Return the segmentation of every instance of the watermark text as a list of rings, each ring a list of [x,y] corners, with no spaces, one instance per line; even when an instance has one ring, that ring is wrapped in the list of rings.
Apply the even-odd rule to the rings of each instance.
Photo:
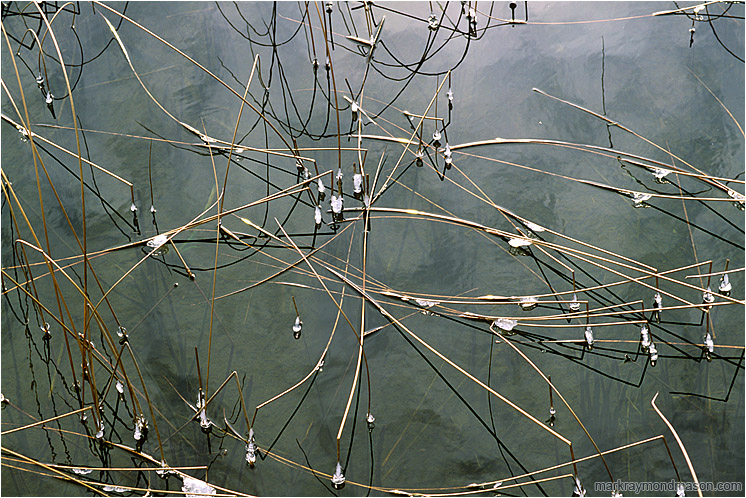
[[[682,490],[688,494],[696,493],[698,489],[703,492],[743,492],[744,486],[744,482],[715,482],[701,481],[698,483],[693,482],[672,480],[668,481],[623,481],[618,479],[614,482],[595,482],[593,491],[610,493],[616,491],[625,494],[642,494],[654,492],[660,492],[671,493],[674,497],[678,491]]]

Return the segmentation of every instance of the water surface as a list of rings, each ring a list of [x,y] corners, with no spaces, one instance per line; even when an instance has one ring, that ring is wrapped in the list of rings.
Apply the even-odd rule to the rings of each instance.
[[[594,327],[596,343],[590,352],[583,344],[584,319],[532,322],[528,318],[568,312],[550,297],[532,312],[511,304],[439,303],[427,313],[390,293],[440,302],[458,297],[541,295],[572,291],[572,268],[578,290],[645,275],[598,259],[609,270],[534,244],[529,257],[511,254],[507,241],[478,229],[417,214],[374,210],[364,258],[364,221],[350,209],[335,233],[331,228],[329,175],[321,229],[315,231],[309,194],[282,198],[235,213],[276,236],[279,223],[305,254],[326,243],[311,263],[344,315],[305,262],[262,284],[232,295],[301,259],[297,252],[230,214],[221,223],[251,246],[222,237],[216,251],[216,221],[180,232],[166,255],[147,258],[114,287],[86,333],[96,348],[95,383],[104,403],[105,440],[134,448],[130,394],[119,399],[101,362],[114,364],[116,353],[103,337],[124,326],[154,409],[166,462],[172,466],[209,466],[184,472],[236,492],[269,495],[328,495],[337,458],[337,436],[356,374],[363,302],[358,291],[322,266],[326,264],[359,286],[364,265],[369,295],[399,321],[398,329],[370,302],[365,305],[364,331],[382,327],[364,340],[365,358],[340,440],[340,459],[348,482],[340,495],[380,495],[394,488],[428,493],[466,491],[469,484],[503,481],[504,494],[569,495],[575,471],[590,494],[610,476],[599,458],[538,473],[571,460],[568,445],[492,394],[410,336],[407,330],[542,423],[549,418],[549,388],[527,359],[552,380],[602,452],[664,434],[680,477],[660,439],[606,455],[614,481],[691,482],[682,453],[650,402],[654,396],[688,451],[700,481],[744,483],[743,301],[713,307],[710,326],[717,347],[710,363],[700,349],[706,329],[699,309],[665,310],[662,322],[650,325],[660,356],[654,368],[640,345],[640,304],[620,306],[620,316],[592,318],[593,323],[619,321],[619,325]],[[333,4],[329,44],[339,109],[339,143],[333,81],[327,78],[319,5],[308,4],[311,31],[304,23],[307,4],[136,2],[107,4],[178,48],[214,74],[215,78],[145,31],[101,6],[80,3],[77,16],[62,12],[53,26],[72,82],[84,157],[133,184],[139,231],[133,226],[130,187],[84,164],[86,244],[96,276],[107,291],[148,253],[145,244],[117,249],[215,214],[228,160],[159,109],[138,82],[102,16],[113,23],[143,84],[173,117],[220,141],[231,142],[242,101],[215,77],[242,96],[256,55],[260,61],[247,98],[268,120],[244,106],[236,135],[237,146],[283,150],[295,139],[303,156],[315,159],[319,172],[337,171],[340,143],[346,210],[364,205],[351,196],[357,141],[348,102],[349,86],[378,126],[361,117],[366,155],[365,170],[378,191],[393,171],[389,186],[372,207],[419,210],[517,234],[515,219],[504,216],[496,206],[549,229],[664,272],[712,260],[712,272],[744,267],[744,214],[730,202],[654,197],[641,209],[617,189],[680,197],[675,173],[658,185],[649,170],[616,159],[622,151],[716,178],[743,180],[744,65],[743,60],[743,5],[709,5],[712,22],[698,21],[690,48],[691,15],[651,16],[677,6],[668,2],[530,3],[527,23],[512,25],[489,17],[510,19],[509,3],[478,3],[477,38],[467,37],[468,23],[458,3],[432,6],[442,28],[428,30],[429,4],[401,2],[372,7],[373,22],[387,17],[365,81],[366,57],[346,35],[369,38],[362,4]],[[61,324],[55,290],[39,252],[12,242],[19,238],[42,246],[81,288],[85,286],[80,246],[83,217],[77,159],[46,145],[40,155],[66,214],[39,168],[43,214],[30,144],[6,121],[2,128],[2,168],[17,197],[2,200],[3,285],[2,355],[3,431],[79,409]],[[5,435],[2,446],[40,462],[75,467],[128,467],[147,464],[123,450],[99,445],[90,414],[87,427],[74,415],[46,426]],[[227,211],[301,182],[293,158],[246,151],[233,157],[223,203]],[[69,98],[56,99],[53,119],[36,84],[37,45],[15,58],[33,132],[75,153],[77,149]],[[216,425],[208,437],[191,417],[201,382],[210,395],[235,370],[250,418],[257,407],[313,372],[333,331],[322,369],[294,391],[260,409],[252,425],[262,458],[248,469],[244,443],[225,434],[224,414],[244,438],[246,428],[234,379],[211,403],[207,413]],[[431,148],[420,169],[411,151],[384,137],[409,138],[413,133],[402,111],[423,114],[448,70],[452,72],[436,101],[454,157],[443,181],[444,156]],[[8,458],[2,469],[3,495],[80,495],[89,491],[77,484],[19,471],[52,472]],[[606,290],[578,294],[593,310],[642,300],[650,310],[655,289],[628,282]],[[85,478],[118,486],[180,490],[182,479],[160,480],[154,472],[94,471]],[[597,450],[556,394],[554,431],[572,442],[575,458],[595,455]],[[26,119],[8,45],[3,46],[3,115],[20,123],[10,97]],[[2,22],[15,53],[24,28],[40,26],[36,9],[10,4]],[[702,292],[680,284],[703,286],[693,268],[669,274],[678,282],[659,280],[659,289],[691,303],[701,304]],[[56,271],[67,308],[63,320],[83,333],[86,314],[79,290]],[[455,145],[497,138],[552,140],[614,149],[604,155],[558,145],[515,143],[455,149]],[[130,355],[122,358],[151,429],[142,451],[161,460],[154,424]],[[465,312],[520,321],[509,338],[526,359],[490,332],[489,321],[463,318]],[[48,87],[56,97],[66,96],[64,79],[49,36],[44,43]],[[725,191],[700,180],[680,176],[680,187],[701,198],[728,198]],[[537,92],[535,88],[605,116],[640,136]],[[36,285],[21,292],[11,281],[26,282],[20,258],[28,258]],[[547,482],[510,488],[510,477],[529,473]],[[729,274],[735,300],[743,300],[743,271]],[[81,378],[81,352],[69,334],[76,380]],[[294,295],[303,323],[301,338],[293,339]],[[544,241],[603,255],[544,232]],[[94,304],[103,296],[88,270],[86,287]],[[435,122],[427,120],[422,139],[430,143]],[[369,397],[376,428],[366,427]],[[451,87],[455,100],[450,114],[445,92]],[[51,340],[43,341],[43,322],[50,322]],[[526,21],[525,4],[520,3],[515,18]],[[742,194],[743,183],[720,181]],[[87,381],[83,407],[93,404]],[[665,307],[681,302],[666,294]],[[190,280],[179,255],[197,278]]]

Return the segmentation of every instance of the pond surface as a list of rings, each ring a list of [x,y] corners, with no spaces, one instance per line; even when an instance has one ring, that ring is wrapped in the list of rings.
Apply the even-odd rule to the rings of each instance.
[[[3,3],[2,248],[2,431],[60,416],[60,420],[3,435],[2,495],[154,494],[185,491],[305,496],[470,493],[569,496],[578,478],[590,495],[610,495],[612,480],[627,497],[636,495],[625,483],[692,483],[683,453],[652,400],[679,435],[701,483],[737,483],[704,494],[742,496],[744,477],[744,29],[742,4],[720,3],[660,16],[688,5],[660,2],[516,3],[513,21],[509,2],[348,4],[155,2],[70,4],[56,16],[40,50],[27,27],[41,38],[47,30],[34,4]],[[344,219],[335,221],[331,203],[341,167]],[[347,482],[341,491],[331,485],[337,463]],[[148,423],[147,439],[133,437],[140,416]],[[175,470],[164,480],[154,471],[162,461]],[[703,290],[710,286],[715,302],[703,311]],[[198,416],[198,392],[214,397]],[[674,489],[654,488],[643,495],[673,496]],[[718,289],[727,265],[731,293]],[[72,93],[71,100],[56,48],[61,52]],[[246,453],[250,423],[256,449]],[[360,163],[365,177],[355,195]],[[50,91],[54,116],[44,100]],[[318,177],[326,189],[320,202]]]

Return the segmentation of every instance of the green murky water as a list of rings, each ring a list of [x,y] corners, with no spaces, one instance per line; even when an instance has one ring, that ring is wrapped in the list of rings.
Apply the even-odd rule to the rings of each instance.
[[[2,170],[8,181],[2,207],[2,394],[11,403],[2,410],[2,431],[92,405],[91,382],[103,399],[104,440],[134,448],[131,392],[107,384],[120,347],[116,331],[122,325],[144,381],[127,351],[121,357],[150,430],[142,451],[160,462],[162,454],[142,384],[153,406],[165,460],[171,466],[200,466],[183,472],[236,492],[267,495],[329,495],[338,448],[347,483],[339,495],[380,495],[394,488],[423,493],[469,491],[468,484],[501,481],[505,495],[569,495],[575,471],[570,462],[569,439],[576,459],[597,454],[592,442],[555,393],[555,425],[548,431],[549,386],[527,360],[550,377],[602,452],[665,435],[679,477],[660,438],[605,456],[613,480],[628,482],[692,481],[675,439],[650,404],[652,397],[681,437],[701,482],[744,482],[743,271],[730,273],[733,301],[717,296],[708,329],[702,311],[684,305],[702,303],[702,285],[693,264],[703,273],[744,268],[744,216],[732,203],[678,197],[728,198],[721,185],[743,193],[744,141],[744,55],[743,5],[716,4],[701,12],[690,48],[691,15],[650,16],[677,7],[672,3],[529,3],[528,23],[509,25],[509,3],[477,4],[477,38],[468,36],[469,22],[460,4],[432,5],[439,31],[428,30],[429,3],[373,4],[371,23],[386,19],[366,76],[367,49],[344,36],[369,37],[363,4],[333,4],[330,20],[323,4],[269,3],[136,2],[107,4],[195,59],[204,69],[102,5],[72,4],[54,20],[53,29],[70,77],[83,157],[132,184],[139,234],[133,223],[131,189],[124,183],[84,163],[85,212],[82,207],[71,106],[51,35],[44,38],[45,87],[55,96],[53,118],[34,79],[39,72],[39,49],[27,34],[16,60],[23,98],[6,41],[2,53]],[[92,492],[16,455],[55,465],[64,476],[129,488],[180,491],[183,481],[175,475],[164,481],[152,471],[100,471],[78,476],[67,467],[153,467],[140,456],[97,440],[91,410],[84,426],[78,414],[3,436],[2,485],[4,495],[80,495]],[[308,191],[248,207],[222,218],[225,231],[216,250],[216,220],[178,232],[167,254],[149,258],[144,240],[216,214],[217,191],[229,211],[302,182],[288,147],[294,141],[321,173],[343,169],[345,221],[332,231],[331,183],[327,174],[322,228],[314,229],[315,182]],[[516,304],[473,304],[476,296],[533,296],[572,291],[573,270],[578,289],[623,283],[577,294],[596,313],[607,307],[617,315],[593,317],[595,343],[589,352],[584,340],[585,317],[549,321],[536,319],[568,312],[568,304],[545,296],[536,310],[524,311]],[[193,418],[200,382],[210,396],[235,370],[261,456],[253,469],[245,465],[245,443],[226,434],[224,416],[243,438],[248,434],[233,378],[206,409],[215,426],[208,437]],[[255,56],[259,61],[236,133],[236,146],[283,151],[285,157],[254,151],[234,152],[224,192],[228,154],[209,147],[157,106],[139,83],[102,16],[112,21],[145,88],[177,120],[230,144]],[[402,111],[422,115],[448,70],[453,72],[430,109],[453,152],[451,170],[431,144],[436,121],[426,119],[421,138],[430,145],[420,168],[413,153],[387,137],[410,138],[414,132]],[[658,282],[667,310],[650,328],[660,356],[654,368],[639,345],[642,299],[650,319],[656,279],[629,283],[650,271],[672,271]],[[26,28],[45,34],[36,7],[15,2],[3,7],[3,26],[14,54]],[[556,233],[538,232],[527,256],[512,254],[507,240],[475,228],[468,222],[516,234],[525,227],[505,210]],[[367,239],[353,187],[353,166],[367,150],[364,168],[375,196]],[[650,169],[617,159],[624,152],[708,175],[708,181],[671,173],[658,185]],[[577,465],[577,473],[590,495],[609,495],[593,485],[611,480],[602,460],[594,457]],[[95,380],[85,381],[80,400],[72,384],[83,376],[75,332],[87,333]],[[490,332],[490,319],[472,320],[463,313],[517,319],[510,340],[526,358]],[[108,297],[93,320],[73,282],[97,305],[103,293],[82,261],[83,218],[90,265]],[[25,121],[24,97],[41,162],[11,123]],[[41,254],[17,238],[38,245],[56,261],[60,303]],[[350,88],[363,111],[361,154],[349,104]],[[493,138],[555,140],[571,144],[509,143],[456,147]],[[606,116],[640,136],[544,95],[533,88]],[[326,23],[334,77],[326,71],[320,14]],[[640,210],[618,189],[655,194]],[[268,278],[301,258],[288,239],[318,258]],[[379,329],[364,338],[365,359],[356,382],[359,331]],[[716,345],[711,363],[704,359],[701,344],[709,329]],[[255,412],[255,408],[311,374],[305,384]],[[303,324],[300,339],[293,339],[294,295]],[[436,302],[429,312],[398,294]],[[577,256],[578,249],[637,268]],[[489,393],[473,379],[488,385],[524,413]],[[613,253],[606,253],[563,239],[558,233]],[[514,16],[525,22],[526,5],[518,3]],[[369,302],[360,297],[363,267]],[[377,419],[371,431],[364,420],[369,410]],[[43,323],[50,323],[51,339],[44,341]],[[449,223],[420,212],[453,217]],[[711,493],[739,496],[743,489]],[[256,225],[280,239],[262,237]]]

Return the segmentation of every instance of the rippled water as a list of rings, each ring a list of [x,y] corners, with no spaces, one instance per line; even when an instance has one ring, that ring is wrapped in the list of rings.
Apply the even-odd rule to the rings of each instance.
[[[204,466],[183,472],[236,492],[269,495],[328,495],[337,459],[337,435],[344,417],[339,449],[348,485],[338,494],[380,495],[393,488],[430,493],[468,490],[468,484],[502,481],[505,494],[569,495],[575,471],[591,495],[610,476],[600,458],[538,472],[571,461],[569,449],[552,431],[570,441],[576,458],[597,455],[597,449],[555,393],[556,420],[551,432],[540,427],[549,417],[549,386],[529,361],[553,382],[602,452],[665,435],[679,478],[660,439],[605,455],[614,481],[692,481],[678,444],[651,405],[652,397],[681,437],[701,482],[744,482],[743,270],[730,273],[733,299],[710,310],[715,356],[705,362],[701,347],[706,328],[700,309],[670,309],[651,327],[661,357],[653,368],[639,348],[639,299],[651,310],[655,279],[579,294],[593,309],[633,302],[620,315],[592,318],[594,324],[617,321],[618,325],[596,326],[593,350],[583,346],[584,320],[530,321],[568,310],[548,297],[532,312],[511,304],[446,303],[459,297],[544,295],[572,291],[572,269],[579,289],[642,277],[644,273],[594,258],[608,270],[534,243],[530,256],[511,255],[507,241],[472,224],[517,233],[514,224],[496,206],[558,233],[613,253],[602,253],[549,233],[537,233],[547,241],[619,261],[618,254],[663,272],[702,262],[701,273],[744,268],[744,215],[730,202],[681,200],[678,186],[703,199],[728,198],[722,188],[671,173],[668,184],[656,184],[649,170],[616,159],[621,152],[704,173],[743,193],[744,160],[744,64],[744,56],[743,5],[708,5],[712,23],[698,20],[691,48],[689,16],[650,14],[678,8],[672,2],[529,3],[528,23],[510,25],[487,17],[510,18],[509,3],[478,3],[477,39],[449,32],[446,18],[437,34],[427,29],[430,4],[402,2],[372,6],[375,23],[387,17],[358,103],[376,122],[361,116],[366,172],[376,193],[392,173],[388,188],[373,203],[364,257],[364,224],[351,193],[357,129],[344,96],[361,91],[367,59],[345,35],[368,38],[363,4],[334,4],[331,19],[346,216],[335,233],[331,228],[329,175],[321,230],[315,231],[309,194],[281,198],[227,215],[221,224],[251,247],[223,236],[216,252],[215,220],[176,234],[167,253],[148,258],[144,239],[182,227],[205,211],[214,216],[228,162],[160,109],[138,83],[102,15],[112,22],[142,83],[171,115],[213,138],[232,141],[241,99],[188,59],[102,5],[80,4],[77,16],[63,11],[52,25],[72,83],[84,157],[133,184],[140,233],[134,230],[129,186],[83,163],[85,214],[81,204],[78,159],[35,139],[65,215],[28,143],[5,118],[2,128],[2,171],[12,185],[3,199],[2,393],[11,403],[2,410],[3,431],[79,409],[62,327],[49,313],[82,331],[89,314],[73,281],[97,304],[102,297],[70,227],[81,237],[85,217],[87,251],[103,290],[113,289],[89,328],[97,393],[104,398],[105,440],[134,448],[130,391],[105,387],[117,354],[104,336],[124,326],[154,409],[166,462],[172,466]],[[324,4],[308,4],[314,43],[302,23],[307,4],[135,2],[106,4],[180,49],[242,96],[256,54],[260,57],[248,99],[282,135],[244,105],[235,142],[241,146],[282,150],[295,138],[303,156],[315,159],[320,173],[338,169],[337,120],[317,8],[329,23]],[[75,467],[128,467],[151,464],[123,450],[98,444],[90,411],[86,427],[76,415],[4,436],[3,495],[78,495],[90,492],[78,484],[55,479],[53,470],[22,462],[16,452],[43,463]],[[230,166],[223,209],[244,205],[298,183],[294,158],[244,151]],[[58,99],[53,119],[35,82],[39,52],[36,45],[15,58],[33,132],[74,153],[77,149],[69,98]],[[333,332],[322,368],[294,391],[258,410],[252,425],[261,457],[253,469],[245,465],[245,443],[225,433],[224,414],[243,438],[247,430],[233,378],[207,409],[216,426],[207,437],[192,418],[200,384],[210,397],[232,371],[237,372],[250,420],[255,409],[313,372]],[[453,71],[437,100],[437,115],[445,119],[454,165],[441,181],[445,158],[430,149],[423,168],[414,165],[413,146],[396,166],[411,129],[402,111],[423,114],[448,69]],[[160,480],[153,471],[95,471],[83,477],[112,486],[180,490],[182,479]],[[693,267],[659,279],[665,306],[703,301]],[[26,117],[9,50],[2,44],[3,115],[17,123]],[[13,53],[26,27],[39,27],[36,8],[13,3],[2,12]],[[130,354],[121,356],[151,430],[142,451],[161,461],[154,423]],[[364,267],[368,295],[391,315],[386,318],[370,300],[365,306],[363,330],[381,329],[365,337],[362,371],[354,387],[363,305],[358,290]],[[65,83],[49,36],[44,45],[48,87],[57,98],[65,96]],[[59,302],[40,254],[16,238],[36,246],[33,233],[70,278],[55,272],[67,309]],[[490,332],[489,321],[464,318],[466,312],[518,320],[508,339],[525,357]],[[546,142],[456,146],[495,138],[561,141],[610,148],[603,155]],[[235,293],[302,259],[278,229],[278,222],[305,254],[323,245],[311,267],[305,262],[253,288]],[[630,197],[597,185],[662,195],[636,210]],[[451,3],[445,13],[461,29],[469,29],[460,4]],[[593,111],[639,134],[634,135],[534,89]],[[549,481],[512,488],[510,477],[529,473]],[[81,352],[69,334],[76,380],[81,378]],[[428,315],[401,294],[437,302]],[[28,257],[35,286],[15,287],[28,279],[18,262]],[[303,323],[300,339],[293,339],[294,297]],[[524,415],[473,381],[488,384]],[[422,139],[431,141],[434,121],[426,120]],[[451,87],[454,97],[450,120],[445,92]],[[35,166],[39,168],[44,219],[37,189]],[[369,400],[376,428],[365,426]],[[84,404],[91,406],[90,382],[84,383]],[[282,239],[260,238],[257,225]],[[525,3],[517,4],[516,19],[525,21]],[[314,84],[313,49],[320,63]],[[51,340],[38,328],[49,321]]]

